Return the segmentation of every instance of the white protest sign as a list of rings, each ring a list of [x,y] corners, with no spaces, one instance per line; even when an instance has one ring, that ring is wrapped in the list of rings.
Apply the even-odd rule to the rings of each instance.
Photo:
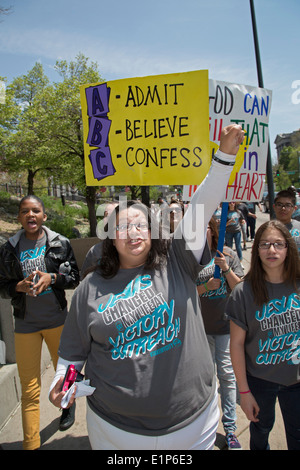
[[[246,132],[246,138],[238,157],[239,172],[232,175],[227,188],[225,201],[238,201],[255,202],[261,200],[264,188],[268,148],[269,133],[268,129],[272,95],[271,91],[266,89],[244,85],[230,83],[209,79],[209,96],[210,104],[209,111],[211,151],[213,156],[219,145],[222,127],[235,123],[241,125]],[[188,201],[196,190],[197,185],[189,185],[183,187],[183,200]]]

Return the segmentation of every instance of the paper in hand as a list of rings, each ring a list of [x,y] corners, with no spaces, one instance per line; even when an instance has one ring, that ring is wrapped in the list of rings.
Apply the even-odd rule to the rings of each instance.
[[[75,398],[76,398],[84,396],[89,396],[93,394],[95,390],[95,387],[90,386],[90,380],[84,380],[82,381],[73,383],[72,385],[66,393],[61,401],[61,407],[63,408],[67,408],[70,399],[74,391],[74,387],[76,387],[76,391]]]

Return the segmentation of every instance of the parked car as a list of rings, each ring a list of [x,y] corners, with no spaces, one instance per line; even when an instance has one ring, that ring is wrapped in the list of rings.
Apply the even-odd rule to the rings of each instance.
[[[262,207],[263,211],[263,212],[268,213],[270,211],[269,196],[268,191],[265,191],[263,194],[262,199],[260,203]],[[276,197],[277,193],[276,191],[274,194],[274,198]]]
[[[297,194],[296,199],[296,205],[297,207],[295,211],[293,212],[292,219],[294,219],[298,221],[300,221],[300,198],[299,194]]]
[[[269,207],[268,204],[268,193],[266,190],[263,194],[262,198],[260,203],[263,209],[263,212],[268,212]]]

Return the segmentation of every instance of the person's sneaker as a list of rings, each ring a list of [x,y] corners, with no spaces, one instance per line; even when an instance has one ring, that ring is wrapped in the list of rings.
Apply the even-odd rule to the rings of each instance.
[[[226,441],[228,448],[228,450],[242,450],[241,445],[238,440],[234,433],[228,433],[226,436]]]
[[[59,430],[64,431],[68,429],[74,424],[75,420],[75,412],[76,404],[74,401],[74,403],[70,408],[64,409],[63,410],[59,426]]]

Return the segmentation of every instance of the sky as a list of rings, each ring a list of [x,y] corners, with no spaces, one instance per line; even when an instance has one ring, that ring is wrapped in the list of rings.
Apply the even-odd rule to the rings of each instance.
[[[45,72],[51,81],[59,81],[60,77],[54,69],[56,61],[62,59],[70,61],[80,52],[98,64],[101,77],[106,80],[209,69],[209,78],[253,86],[258,86],[257,72],[250,7],[250,0],[99,0],[0,0],[0,6],[5,8],[12,7],[12,13],[0,17],[0,76],[6,77],[8,84],[16,77],[25,74],[38,62],[42,63]],[[276,156],[274,141],[277,134],[292,132],[300,128],[300,63],[299,59],[300,43],[299,25],[300,17],[300,0],[254,0],[264,87],[272,91],[272,105],[269,125],[271,152],[274,163]]]

